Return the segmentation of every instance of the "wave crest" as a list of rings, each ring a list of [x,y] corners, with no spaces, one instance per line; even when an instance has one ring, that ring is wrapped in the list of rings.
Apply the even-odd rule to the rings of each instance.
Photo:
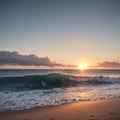
[[[14,90],[18,89],[16,90],[33,89],[47,89],[51,88],[66,87],[74,86],[87,85],[92,85],[107,84],[120,83],[120,78],[112,78],[100,76],[96,77],[82,76],[75,76],[62,74],[52,73],[53,74],[43,75],[35,75],[31,76],[17,77],[8,77],[0,78],[0,90]]]

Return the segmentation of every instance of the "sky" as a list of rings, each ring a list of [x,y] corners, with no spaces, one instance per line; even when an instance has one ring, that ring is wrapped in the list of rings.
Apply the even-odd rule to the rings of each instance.
[[[33,54],[40,58],[49,58],[48,62],[52,63],[60,64],[68,65],[74,65],[79,64],[83,62],[87,63],[91,66],[96,63],[102,66],[111,63],[116,66],[117,62],[119,65],[120,57],[120,0],[0,0],[0,50],[3,57],[3,52],[1,51],[6,51],[13,55],[16,50],[16,54],[29,56],[29,55]],[[1,56],[1,61],[3,60]]]

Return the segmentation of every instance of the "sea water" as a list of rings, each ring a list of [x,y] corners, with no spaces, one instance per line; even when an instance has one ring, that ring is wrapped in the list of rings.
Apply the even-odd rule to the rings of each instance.
[[[78,102],[91,101],[109,99],[115,98],[119,98],[120,96],[120,70],[86,70],[82,71],[78,70],[0,70],[0,111],[9,110],[16,110],[27,109],[32,108],[38,106],[61,105],[62,104]]]

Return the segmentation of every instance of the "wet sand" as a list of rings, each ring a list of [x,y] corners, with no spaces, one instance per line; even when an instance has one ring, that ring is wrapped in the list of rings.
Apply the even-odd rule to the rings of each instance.
[[[120,100],[119,98],[117,99],[105,100],[90,102],[82,102],[69,104],[57,106],[42,107],[38,107],[31,109],[27,110],[13,111],[8,111],[0,112],[0,120],[120,120]]]

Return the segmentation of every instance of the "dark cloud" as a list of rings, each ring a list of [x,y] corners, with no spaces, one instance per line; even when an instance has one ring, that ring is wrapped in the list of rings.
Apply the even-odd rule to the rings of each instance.
[[[99,63],[94,67],[103,68],[120,68],[120,62],[115,62],[105,61],[100,63]]]
[[[18,54],[20,53],[15,51],[15,52],[4,51],[0,51],[0,65],[15,65],[30,66],[45,66],[52,67],[56,66],[63,67],[74,67],[74,65],[66,65],[58,63],[54,62],[56,61],[50,61],[52,60],[48,57],[39,57],[33,54],[27,55]]]

